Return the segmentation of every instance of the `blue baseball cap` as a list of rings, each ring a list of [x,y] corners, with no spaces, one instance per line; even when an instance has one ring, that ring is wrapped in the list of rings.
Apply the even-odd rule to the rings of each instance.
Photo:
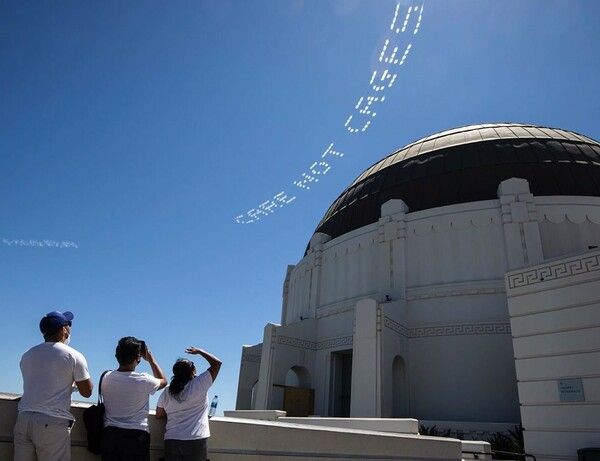
[[[68,324],[73,320],[74,316],[71,312],[67,311],[63,312],[56,311],[52,311],[43,317],[40,322],[40,328],[41,332],[45,335],[51,335],[57,332],[59,329]]]

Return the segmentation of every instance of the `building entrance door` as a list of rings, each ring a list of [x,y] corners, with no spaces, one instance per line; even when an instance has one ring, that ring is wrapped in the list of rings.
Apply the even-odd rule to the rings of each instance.
[[[295,417],[306,417],[312,415],[314,412],[314,389],[310,389],[286,386],[284,390],[284,401],[283,410],[286,411],[286,416]]]
[[[350,417],[350,412],[352,373],[352,350],[334,352],[331,355],[331,372],[330,395],[330,416],[339,417]]]

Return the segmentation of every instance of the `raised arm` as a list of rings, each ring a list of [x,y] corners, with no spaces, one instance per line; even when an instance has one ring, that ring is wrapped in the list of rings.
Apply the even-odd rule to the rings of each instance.
[[[159,389],[166,387],[167,383],[167,379],[159,365],[149,349],[150,348],[146,348],[146,352],[142,357],[148,362],[152,370],[153,376],[161,381]]]
[[[213,355],[201,349],[192,346],[192,347],[186,349],[186,353],[196,355],[200,355],[207,360],[210,365],[208,369],[212,377],[213,382],[215,381],[220,370],[222,363],[220,359]]]

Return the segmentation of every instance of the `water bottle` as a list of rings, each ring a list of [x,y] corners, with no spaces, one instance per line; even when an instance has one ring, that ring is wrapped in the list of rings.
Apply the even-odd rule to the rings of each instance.
[[[211,402],[210,406],[209,413],[208,417],[211,418],[216,414],[216,411],[218,403],[218,397],[219,396],[215,395]]]

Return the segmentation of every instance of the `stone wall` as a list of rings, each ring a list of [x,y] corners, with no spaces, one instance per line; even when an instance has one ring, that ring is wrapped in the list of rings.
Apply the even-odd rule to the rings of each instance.
[[[526,451],[535,455],[539,461],[562,460],[577,460],[577,449],[600,446],[600,251],[596,250],[512,271],[506,275],[506,282],[513,341]]]

